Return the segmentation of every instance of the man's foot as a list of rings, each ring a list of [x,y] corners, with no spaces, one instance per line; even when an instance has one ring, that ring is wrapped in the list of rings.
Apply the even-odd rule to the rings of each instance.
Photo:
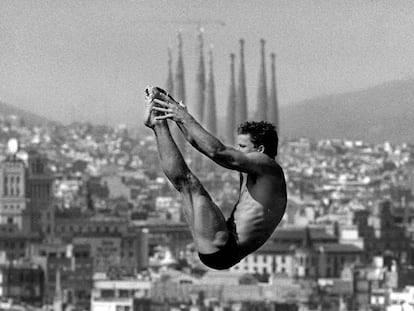
[[[152,101],[148,100],[147,101],[145,105],[145,118],[144,125],[152,129],[155,125],[160,123],[162,121],[154,119],[158,116],[162,114],[162,113],[155,111],[152,110],[153,106],[155,105]]]
[[[148,86],[147,86],[145,90],[146,101],[145,110],[145,123],[144,121],[145,126],[146,126],[150,128],[154,128],[155,125],[163,122],[164,121],[154,119],[158,116],[161,116],[165,114],[162,112],[151,110],[155,106],[161,107],[152,101],[155,99],[165,100],[167,99],[172,98],[166,91],[158,87]]]

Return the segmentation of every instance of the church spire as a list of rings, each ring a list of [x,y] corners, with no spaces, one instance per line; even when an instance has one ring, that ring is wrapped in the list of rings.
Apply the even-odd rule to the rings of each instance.
[[[261,46],[261,64],[259,73],[259,77],[257,95],[257,102],[256,106],[257,108],[255,116],[256,121],[264,121],[268,119],[267,112],[267,92],[266,77],[265,54],[265,40],[261,38],[260,42]]]
[[[194,113],[196,119],[201,123],[203,123],[204,115],[203,111],[205,104],[205,95],[206,81],[205,75],[206,75],[205,71],[204,50],[203,30],[201,27],[198,36],[198,45],[199,53],[196,80],[196,91]]]
[[[185,103],[186,99],[185,86],[184,65],[183,56],[183,44],[181,32],[178,32],[178,52],[177,67],[175,79],[174,90],[174,98],[178,101],[182,101]],[[182,153],[185,154],[185,148],[186,142],[184,137],[177,125],[171,121],[170,128],[175,142]]]
[[[204,111],[205,107],[206,85],[206,74],[205,70],[204,47],[204,40],[203,36],[204,30],[200,27],[198,35],[198,59],[196,79],[196,87],[194,113],[195,118],[202,124],[204,124]],[[197,151],[193,149],[192,156],[194,165],[193,166],[196,171],[199,171],[202,167],[202,155]]]
[[[172,50],[170,46],[168,48],[168,73],[166,83],[166,91],[171,94],[175,93],[174,92],[173,74],[172,65]]]
[[[244,53],[244,39],[239,39],[240,49],[240,65],[238,79],[238,88],[236,106],[236,127],[248,119],[247,103],[247,99],[246,76],[245,70]]]
[[[227,143],[233,146],[235,142],[234,140],[236,128],[236,117],[235,113],[236,105],[236,96],[235,73],[235,68],[234,64],[235,60],[235,54],[231,53],[230,56],[230,80],[229,93],[227,109],[225,129],[225,138]]]
[[[207,83],[206,88],[206,98],[204,114],[205,126],[206,128],[212,135],[217,136],[217,127],[216,112],[215,89],[214,75],[213,62],[213,54],[212,47],[210,47],[208,55],[208,66],[209,66]],[[203,161],[204,170],[208,174],[214,171],[214,167],[213,162],[206,159],[208,161]]]
[[[213,55],[212,48],[210,48],[209,53],[209,68],[207,86],[206,93],[205,126],[215,137],[217,134],[216,107],[215,94],[214,70],[213,67]]]
[[[273,123],[279,131],[279,111],[277,95],[276,73],[276,57],[275,53],[271,53],[271,89],[269,101],[269,121]]]

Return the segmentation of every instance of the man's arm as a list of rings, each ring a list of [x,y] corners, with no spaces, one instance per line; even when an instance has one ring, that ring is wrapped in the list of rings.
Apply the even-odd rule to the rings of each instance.
[[[275,168],[275,162],[267,156],[258,152],[247,154],[241,152],[231,147],[225,146],[220,140],[203,128],[201,124],[190,114],[182,103],[172,102],[170,100],[164,101],[155,99],[153,109],[164,113],[164,116],[157,117],[157,119],[171,119],[176,122],[183,133],[187,141],[196,149],[220,165],[227,168],[243,172],[260,174],[269,173]]]

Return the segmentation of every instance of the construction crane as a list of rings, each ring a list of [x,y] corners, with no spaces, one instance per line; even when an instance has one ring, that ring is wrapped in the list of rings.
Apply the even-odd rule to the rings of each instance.
[[[226,25],[225,21],[220,19],[190,19],[186,18],[188,19],[157,19],[156,22],[162,24],[166,24],[187,25],[196,25],[199,29],[203,27],[205,25],[214,25],[222,27],[225,27]],[[154,23],[154,19],[141,19],[137,22],[142,23]]]
[[[178,19],[174,20],[167,20],[161,21],[167,24],[191,24],[196,25],[199,27],[201,27],[203,25],[209,24],[221,26],[226,26],[226,24],[223,20],[219,19],[215,20],[216,19],[206,19],[202,20],[192,19],[187,19],[181,20]]]

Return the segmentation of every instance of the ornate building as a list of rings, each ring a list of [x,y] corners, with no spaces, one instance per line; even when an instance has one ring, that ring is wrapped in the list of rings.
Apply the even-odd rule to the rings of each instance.
[[[5,160],[0,164],[0,224],[9,226],[12,228],[22,231],[28,227],[25,218],[27,210],[27,204],[28,200],[26,196],[26,170],[25,163],[16,157],[17,148],[11,150],[9,146],[8,154]],[[17,144],[17,140],[13,142]]]
[[[29,252],[30,245],[34,242],[38,242],[43,235],[52,233],[54,222],[53,203],[51,190],[53,179],[52,175],[47,172],[47,159],[43,156],[37,153],[33,152],[28,153],[27,163],[18,156],[19,147],[17,139],[10,139],[8,146],[8,151],[5,159],[0,165],[0,251],[4,252],[7,259],[14,260],[27,256]]]
[[[48,169],[47,164],[48,158],[34,150],[28,151],[27,184],[27,192],[26,192],[30,214],[30,226],[32,231],[40,233],[44,235],[53,235],[55,226],[54,221],[55,216],[54,209],[52,187],[54,179],[53,174]]]
[[[281,274],[291,278],[305,279],[330,278],[339,278],[344,268],[360,263],[363,250],[355,245],[345,244],[338,243],[337,238],[319,230],[314,230],[307,227],[306,228],[284,229],[277,230],[275,235],[260,248],[251,255],[246,257],[239,263],[230,269],[232,271],[240,271],[248,273],[255,273],[264,275]]]

